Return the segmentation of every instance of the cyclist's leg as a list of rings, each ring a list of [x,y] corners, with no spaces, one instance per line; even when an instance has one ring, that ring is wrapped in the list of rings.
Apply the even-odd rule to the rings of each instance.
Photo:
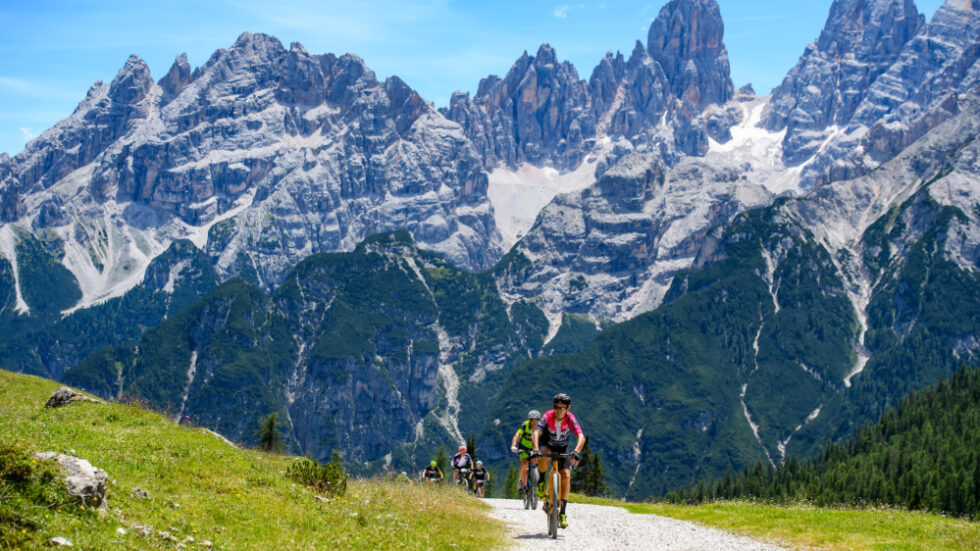
[[[537,466],[542,479],[545,473],[550,465],[550,461],[541,461],[537,461]],[[544,444],[539,447],[541,454],[547,454],[551,452],[550,448]]]
[[[569,495],[570,487],[570,476],[571,470],[567,468],[564,468],[559,470],[560,476],[560,498],[563,500],[567,500]]]
[[[536,489],[539,499],[543,499],[546,494],[546,486],[547,480],[546,473],[550,465],[550,461],[539,458],[537,462],[537,467],[539,475],[538,485]],[[540,453],[545,454],[550,453],[550,448],[547,446],[540,446]]]
[[[527,484],[528,467],[529,463],[526,454],[522,453],[520,455],[521,459],[520,472],[520,477],[519,486],[523,487]]]

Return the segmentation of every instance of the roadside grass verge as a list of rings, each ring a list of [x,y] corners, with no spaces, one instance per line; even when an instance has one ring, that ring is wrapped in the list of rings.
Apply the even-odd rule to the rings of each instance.
[[[59,383],[0,370],[0,447],[36,451],[55,451],[86,459],[109,474],[108,509],[101,512],[64,499],[38,498],[43,492],[17,498],[11,484],[0,478],[0,549],[42,549],[51,537],[63,536],[82,549],[172,549],[181,541],[189,549],[204,549],[199,543],[210,540],[214,549],[487,549],[501,545],[504,525],[486,518],[486,504],[453,488],[368,480],[351,480],[345,495],[323,503],[315,499],[312,491],[284,475],[295,458],[236,448],[202,429],[179,426],[160,415],[133,406],[79,402],[55,409],[44,409],[44,403]],[[150,495],[148,499],[139,497],[137,487]],[[140,527],[149,528],[150,536],[141,535]]]
[[[755,538],[762,541],[800,549],[812,549],[842,551],[976,550],[980,550],[980,523],[946,517],[939,515],[889,508],[865,508],[819,507],[803,504],[780,506],[743,501],[724,501],[695,506],[652,503],[631,503],[610,499],[573,495],[569,501],[621,507],[638,514],[655,514],[696,523]]]

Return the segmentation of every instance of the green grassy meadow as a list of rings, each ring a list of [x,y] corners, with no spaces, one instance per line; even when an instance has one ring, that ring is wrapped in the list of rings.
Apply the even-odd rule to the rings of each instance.
[[[0,479],[0,549],[45,549],[50,538],[62,535],[80,549],[174,549],[177,543],[185,542],[185,548],[205,549],[199,543],[209,540],[215,549],[487,549],[499,545],[504,526],[485,517],[486,505],[449,487],[430,487],[373,480],[351,480],[346,495],[326,502],[317,501],[309,489],[284,476],[293,458],[233,447],[203,429],[179,426],[159,415],[134,406],[77,402],[58,409],[44,409],[45,401],[59,385],[51,381],[0,370],[0,447],[34,451],[55,451],[86,459],[109,474],[108,509],[100,512],[63,499],[31,503],[17,497],[12,485]],[[147,491],[150,499],[140,499],[133,491],[137,488]],[[140,535],[140,527],[149,528],[151,536]],[[174,538],[161,537],[163,531]]]
[[[717,502],[695,506],[652,503],[629,503],[615,500],[574,495],[570,501],[621,507],[638,514],[654,514],[692,522],[752,537],[756,539],[797,549],[847,551],[980,550],[980,523],[946,517],[939,515],[888,508],[842,508],[816,507],[803,504],[780,506],[743,501]]]

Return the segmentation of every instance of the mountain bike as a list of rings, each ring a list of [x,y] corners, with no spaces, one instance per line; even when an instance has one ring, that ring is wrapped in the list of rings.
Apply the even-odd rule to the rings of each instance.
[[[537,467],[535,463],[531,462],[529,457],[527,468],[528,469],[524,484],[520,486],[519,490],[526,510],[527,509],[536,510],[538,497],[535,489],[539,480]],[[528,452],[531,450],[520,450],[516,453]]]
[[[485,487],[485,481],[481,480],[473,480],[473,494],[479,497],[484,497]]]
[[[535,454],[541,458],[548,458],[551,460],[550,471],[550,478],[547,483],[548,494],[542,508],[546,512],[548,520],[548,533],[553,539],[557,539],[559,524],[559,517],[560,505],[559,501],[560,491],[559,459],[572,457],[572,453],[564,452],[560,453],[551,452]]]
[[[465,491],[469,491],[470,486],[470,482],[468,477],[472,469],[466,468],[457,468],[456,471],[458,473],[456,483]]]
[[[525,484],[521,487],[521,491],[525,509],[537,510],[537,496],[536,489],[539,479],[539,473],[536,465],[529,463],[528,466],[528,471]]]

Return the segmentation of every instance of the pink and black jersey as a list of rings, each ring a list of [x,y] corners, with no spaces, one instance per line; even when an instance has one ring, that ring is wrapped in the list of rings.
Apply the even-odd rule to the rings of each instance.
[[[567,412],[564,418],[559,425],[555,416],[554,410],[548,410],[541,419],[537,427],[537,431],[541,432],[544,439],[541,443],[551,448],[567,447],[572,431],[577,436],[581,436],[583,432],[575,417],[571,412]]]

